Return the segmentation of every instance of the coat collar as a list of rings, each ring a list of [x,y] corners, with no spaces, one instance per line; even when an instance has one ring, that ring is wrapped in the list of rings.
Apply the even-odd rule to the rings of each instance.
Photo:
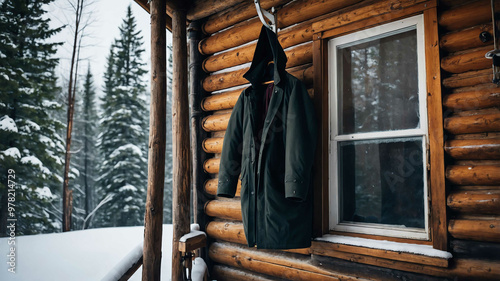
[[[242,76],[249,81],[254,88],[261,83],[264,78],[269,61],[274,61],[274,84],[277,85],[285,76],[285,70],[287,59],[285,52],[281,46],[275,33],[264,26],[262,26],[259,38],[256,47],[250,69]]]

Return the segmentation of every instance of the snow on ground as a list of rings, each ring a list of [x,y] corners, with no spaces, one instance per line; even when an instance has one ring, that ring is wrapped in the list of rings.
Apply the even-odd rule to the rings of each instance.
[[[141,251],[144,230],[143,226],[132,227],[103,228],[69,232],[26,236],[19,236],[15,238],[15,245],[8,245],[8,238],[0,238],[0,254],[3,258],[0,267],[0,281],[29,281],[33,280],[42,281],[78,281],[101,280],[107,275],[120,270],[129,262],[135,258]],[[171,280],[171,259],[172,225],[163,225],[162,266],[161,272],[162,280]],[[8,256],[10,247],[16,247],[16,274],[8,272]],[[142,274],[142,266],[129,280],[140,281]]]

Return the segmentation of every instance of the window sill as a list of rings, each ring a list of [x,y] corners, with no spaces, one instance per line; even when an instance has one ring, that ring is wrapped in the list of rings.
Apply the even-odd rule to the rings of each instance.
[[[452,257],[451,253],[444,251],[434,249],[429,245],[421,245],[377,240],[355,237],[328,234],[321,237],[317,238],[312,242],[311,253],[316,255],[327,256],[378,266],[397,268],[405,268],[409,263],[414,264],[430,265],[436,267],[448,267],[449,261]]]

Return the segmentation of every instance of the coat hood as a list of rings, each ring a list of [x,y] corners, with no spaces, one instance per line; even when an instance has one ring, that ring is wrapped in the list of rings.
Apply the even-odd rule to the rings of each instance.
[[[257,85],[263,82],[269,62],[274,61],[274,85],[278,84],[285,76],[285,69],[287,61],[286,55],[278,40],[277,35],[272,31],[264,26],[262,26],[259,38],[256,47],[250,69],[242,76],[249,81],[253,85]]]

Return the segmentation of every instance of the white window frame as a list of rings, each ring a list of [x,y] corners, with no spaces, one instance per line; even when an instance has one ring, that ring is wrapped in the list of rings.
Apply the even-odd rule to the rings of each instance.
[[[358,233],[421,240],[430,240],[429,219],[428,185],[427,181],[428,129],[427,117],[425,51],[424,24],[423,15],[419,15],[385,24],[329,40],[328,49],[329,62],[328,67],[329,79],[328,83],[329,93],[329,169],[329,229],[333,231]],[[371,40],[375,37],[384,37],[415,29],[416,29],[417,43],[418,90],[419,106],[419,128],[412,129],[339,135],[338,119],[339,84],[337,70],[337,46],[345,47],[362,43]],[[348,141],[406,137],[422,137],[423,188],[424,214],[425,228],[400,228],[390,225],[368,223],[340,222],[340,199],[338,152],[338,143],[342,141]]]

